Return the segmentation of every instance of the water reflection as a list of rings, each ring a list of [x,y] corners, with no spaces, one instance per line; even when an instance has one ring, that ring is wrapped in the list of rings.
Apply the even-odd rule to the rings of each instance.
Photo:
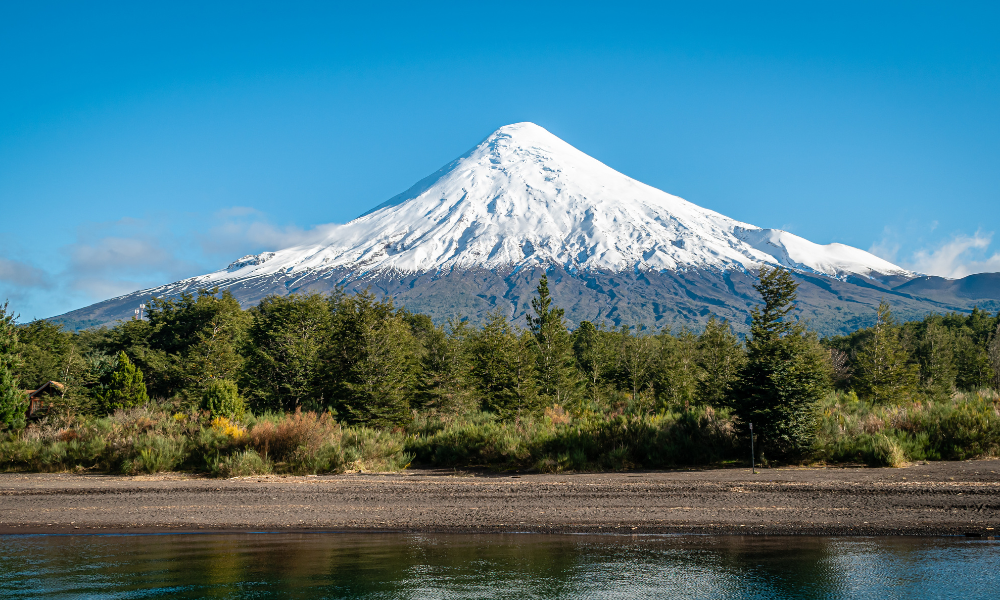
[[[1000,587],[1000,542],[954,538],[846,538],[650,536],[435,535],[347,534],[209,534],[201,535],[0,537],[0,597],[131,598],[146,597],[199,598],[631,598],[639,596],[718,598],[961,598],[992,597]]]

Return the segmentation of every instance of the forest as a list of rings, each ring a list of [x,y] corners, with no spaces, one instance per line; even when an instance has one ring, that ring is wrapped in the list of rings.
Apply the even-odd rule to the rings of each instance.
[[[750,424],[755,436],[755,460],[761,464],[818,463],[898,466],[913,461],[996,456],[1000,448],[1000,316],[983,313],[930,315],[920,321],[897,323],[885,301],[874,314],[874,325],[841,337],[820,339],[795,316],[796,283],[785,270],[764,268],[757,289],[761,296],[745,339],[737,336],[727,322],[712,317],[702,330],[668,331],[585,322],[571,332],[542,277],[527,322],[516,324],[499,308],[478,326],[458,317],[440,325],[370,293],[272,296],[245,311],[229,293],[210,290],[177,298],[152,300],[145,318],[72,333],[44,319],[21,325],[8,305],[0,307],[0,467],[9,470],[143,472],[182,470],[226,477],[273,473],[312,473],[406,469],[408,465],[550,471],[661,468],[688,465],[743,465],[751,462]],[[61,384],[40,413],[27,419],[28,393],[51,380]]]

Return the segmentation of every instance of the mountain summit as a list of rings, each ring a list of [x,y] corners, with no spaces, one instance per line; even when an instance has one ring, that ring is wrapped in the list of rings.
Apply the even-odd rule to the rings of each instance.
[[[745,269],[770,264],[837,277],[914,274],[866,252],[842,244],[819,245],[781,230],[763,229],[721,215],[627,177],[577,149],[532,122],[502,126],[472,150],[403,193],[345,225],[336,227],[323,243],[241,258],[227,269],[200,279],[205,282],[275,273],[344,267],[369,272],[422,272],[445,269],[480,267],[490,269],[558,264],[568,270],[623,270]]]
[[[215,286],[229,290],[246,306],[268,295],[328,291],[343,285],[348,291],[369,288],[395,297],[398,303],[441,319],[454,316],[480,317],[493,308],[506,306],[512,317],[521,319],[540,274],[549,271],[553,293],[571,321],[604,320],[614,324],[661,326],[696,325],[713,314],[730,319],[739,330],[749,321],[749,310],[759,299],[752,288],[757,268],[767,264],[791,269],[800,281],[800,306],[815,328],[827,333],[847,330],[866,320],[881,297],[891,297],[899,317],[918,316],[930,311],[965,310],[969,302],[952,294],[944,302],[913,293],[942,287],[927,281],[905,292],[894,290],[918,276],[862,250],[841,244],[819,245],[782,230],[765,229],[732,219],[632,179],[589,156],[534,123],[518,123],[499,128],[471,150],[407,190],[348,223],[331,227],[321,242],[242,257],[219,271],[123,296],[54,318],[80,328],[129,317],[135,305],[153,296],[171,296]]]

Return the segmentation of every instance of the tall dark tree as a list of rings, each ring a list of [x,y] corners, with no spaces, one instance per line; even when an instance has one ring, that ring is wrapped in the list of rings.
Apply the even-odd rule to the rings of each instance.
[[[425,323],[414,329],[420,331],[417,335],[421,348],[419,356],[421,364],[419,381],[416,393],[416,405],[422,408],[451,413],[463,411],[471,407],[473,401],[471,374],[472,367],[468,349],[468,341],[473,334],[467,320],[453,319],[448,322],[447,327]]]
[[[830,380],[827,355],[814,335],[807,333],[803,325],[789,318],[795,307],[797,285],[789,273],[782,269],[761,267],[759,282],[755,286],[765,303],[752,308],[750,335],[747,345],[747,359],[731,392],[730,400],[744,432],[752,422],[761,442],[759,447],[773,457],[790,458],[802,455],[809,447],[815,435],[818,403],[829,388]]]
[[[124,352],[120,352],[117,358],[117,367],[113,373],[109,384],[100,399],[101,408],[107,415],[117,410],[132,408],[146,404],[149,400],[142,372],[129,358]]]
[[[509,419],[536,413],[540,408],[540,397],[537,391],[535,371],[536,363],[531,351],[534,342],[528,332],[520,334],[512,327],[502,309],[498,308],[487,315],[487,320],[481,330],[470,336],[469,345],[471,372],[477,391],[481,396],[483,409],[497,414],[502,418]]]
[[[607,330],[603,323],[598,327],[589,321],[582,321],[572,336],[574,353],[578,371],[583,375],[590,398],[594,403],[599,400],[601,389],[613,379],[616,367],[617,349],[616,332]]]
[[[538,379],[538,391],[550,401],[562,405],[570,404],[577,397],[580,382],[576,372],[571,338],[564,317],[564,310],[554,305],[549,291],[547,275],[543,275],[538,285],[535,296],[531,302],[533,313],[527,315],[528,326],[533,339],[533,348],[536,359],[536,371]]]
[[[632,401],[635,405],[640,402],[643,392],[653,387],[658,359],[659,340],[654,336],[649,334],[640,326],[634,334],[627,326],[622,326],[617,336],[618,340],[617,375],[621,386],[630,393]],[[644,409],[651,408],[645,405]]]
[[[416,341],[403,314],[395,308],[390,298],[379,300],[368,290],[331,301],[334,310],[331,321],[331,341],[326,359],[329,366],[326,386],[329,391],[327,395],[348,422],[378,427],[398,426],[410,420],[410,403],[415,385],[417,372]]]
[[[332,314],[328,300],[319,294],[301,295],[293,294],[285,297],[269,296],[249,311],[251,320],[242,349],[245,360],[241,382],[244,393],[255,408],[293,411],[301,407],[312,408],[324,405],[323,386],[324,365],[323,354],[330,341]]]

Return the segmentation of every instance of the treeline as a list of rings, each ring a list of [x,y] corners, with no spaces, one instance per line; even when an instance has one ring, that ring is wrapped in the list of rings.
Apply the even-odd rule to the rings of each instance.
[[[946,398],[956,391],[971,391],[987,388],[1000,389],[1000,313],[994,317],[976,308],[969,314],[929,315],[922,320],[899,324],[893,319],[888,303],[882,302],[877,310],[875,326],[824,341],[831,350],[834,382],[839,389],[854,391],[862,398],[880,404],[892,404],[916,398]]]
[[[370,293],[274,296],[245,311],[229,293],[212,290],[149,302],[148,319],[123,322],[114,327],[70,333],[45,320],[17,327],[5,306],[0,356],[0,418],[9,430],[23,427],[24,395],[1,390],[36,387],[51,379],[66,384],[55,410],[67,414],[99,416],[152,403],[172,413],[220,415],[237,421],[248,415],[312,412],[346,425],[398,431],[421,431],[439,440],[438,422],[479,413],[500,423],[534,422],[544,414],[554,422],[609,423],[620,417],[666,414],[723,414],[732,436],[743,437],[752,422],[769,457],[786,459],[808,455],[820,430],[818,407],[834,388],[872,406],[947,396],[956,391],[1000,386],[1000,317],[974,310],[971,315],[932,315],[920,322],[895,324],[886,303],[879,307],[876,325],[839,338],[820,340],[793,316],[796,284],[786,271],[762,269],[757,287],[763,303],[753,310],[749,336],[742,341],[725,321],[712,317],[703,330],[657,331],[584,322],[571,332],[542,277],[525,326],[512,325],[502,310],[493,311],[479,327],[458,319],[436,326],[429,316],[408,311]],[[421,452],[436,453],[424,441]]]

